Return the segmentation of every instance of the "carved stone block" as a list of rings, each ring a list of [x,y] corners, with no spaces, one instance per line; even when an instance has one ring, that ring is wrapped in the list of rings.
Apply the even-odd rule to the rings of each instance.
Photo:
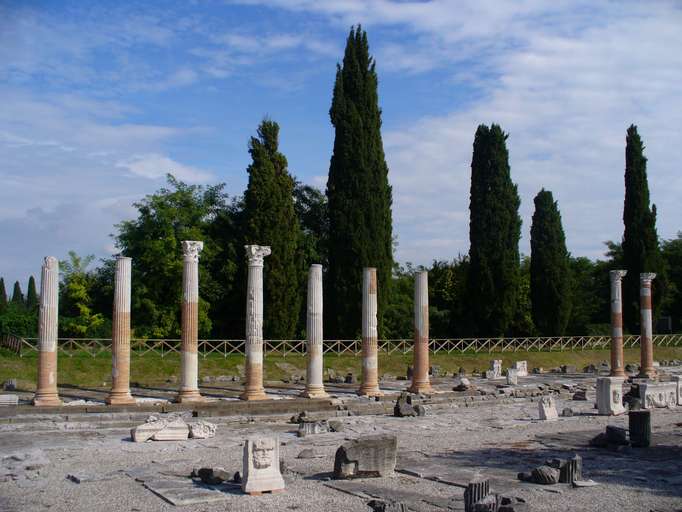
[[[259,494],[263,492],[271,492],[283,490],[285,486],[280,470],[279,449],[279,438],[275,437],[255,437],[247,439],[244,446],[243,459],[243,466],[242,489],[246,494]]]

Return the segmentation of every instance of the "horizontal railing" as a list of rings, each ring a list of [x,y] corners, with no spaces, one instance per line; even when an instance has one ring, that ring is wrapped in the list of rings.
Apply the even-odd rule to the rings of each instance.
[[[469,338],[431,339],[429,343],[431,351],[435,353],[482,353],[505,352],[550,351],[567,351],[609,349],[611,336],[568,336],[562,337]],[[111,339],[73,338],[59,338],[58,343],[58,350],[70,356],[84,351],[94,357],[102,353],[108,353],[111,349]],[[179,339],[132,339],[130,345],[133,356],[144,356],[148,354],[165,355],[180,352],[181,343]],[[226,357],[232,354],[244,354],[245,340],[228,340],[206,339],[198,341],[198,352],[204,357],[214,354]],[[306,350],[306,340],[264,340],[264,352],[273,354],[286,355],[304,354]],[[361,353],[361,339],[349,340],[324,340],[324,353],[357,355]],[[412,352],[413,343],[411,339],[379,340],[379,350],[387,354],[407,354]],[[22,355],[37,351],[37,339],[12,336],[12,350]],[[682,334],[653,335],[653,345],[672,347],[682,346]],[[640,337],[636,335],[624,336],[624,347],[630,348],[639,346]]]

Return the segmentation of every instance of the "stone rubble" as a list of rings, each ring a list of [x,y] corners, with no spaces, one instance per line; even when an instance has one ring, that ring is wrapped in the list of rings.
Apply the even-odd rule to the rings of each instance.
[[[147,418],[146,422],[130,430],[133,442],[140,443],[150,440],[157,441],[170,441],[185,440],[190,438],[203,439],[214,437],[216,432],[216,425],[205,421],[200,421],[188,423],[179,415],[171,415],[165,418],[160,418],[153,415]]]

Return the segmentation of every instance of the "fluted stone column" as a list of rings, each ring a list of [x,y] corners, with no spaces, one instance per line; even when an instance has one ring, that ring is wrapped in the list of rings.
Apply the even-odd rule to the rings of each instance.
[[[239,397],[244,400],[260,400],[267,399],[263,385],[263,262],[263,258],[271,254],[271,248],[267,246],[247,245],[245,247],[248,260],[248,276],[246,314],[246,379],[244,392]]]
[[[127,405],[136,403],[135,399],[131,396],[129,384],[130,378],[130,319],[131,297],[131,258],[119,256],[116,261],[115,275],[112,332],[112,389],[105,402],[112,405]]]
[[[374,396],[384,395],[379,388],[378,379],[378,343],[377,320],[377,283],[376,268],[363,268],[362,321],[362,383],[358,395]]]
[[[652,297],[651,282],[656,277],[656,273],[640,273],[640,322],[641,326],[640,339],[641,360],[640,367],[640,377],[651,378],[656,377],[656,371],[653,366],[652,313]]]
[[[38,350],[39,350],[38,367],[38,379],[37,388],[33,402],[35,406],[58,406],[62,404],[58,396],[57,383],[57,356],[58,314],[59,268],[58,261],[55,257],[49,256],[44,259],[41,271],[41,285],[39,317]]]
[[[307,302],[307,322],[306,326],[307,340],[307,364],[306,387],[301,396],[311,398],[324,398],[328,396],[324,389],[323,380],[323,304],[322,281],[322,264],[313,264],[310,268],[308,281]]]
[[[428,283],[428,271],[420,271],[415,276],[414,299],[414,335],[413,358],[413,369],[412,382],[408,390],[413,393],[428,393],[432,391],[429,378],[429,328]]]
[[[177,398],[177,402],[204,401],[198,389],[198,316],[199,284],[198,265],[199,255],[203,248],[203,241],[182,241],[183,259],[183,291],[182,314],[181,363],[181,386]]]
[[[611,299],[611,376],[625,377],[624,366],[623,339],[622,293],[622,278],[627,274],[627,270],[610,270]]]

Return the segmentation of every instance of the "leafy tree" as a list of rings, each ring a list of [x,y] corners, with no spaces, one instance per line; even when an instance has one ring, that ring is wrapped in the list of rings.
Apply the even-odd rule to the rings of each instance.
[[[278,150],[279,140],[279,124],[266,118],[258,128],[258,137],[252,137],[249,146],[252,162],[247,169],[249,176],[248,186],[244,196],[245,240],[246,244],[270,245],[273,253],[266,259],[264,271],[264,336],[276,339],[291,339],[296,332],[302,300],[302,282],[303,262],[298,251],[302,235],[294,207],[294,181],[288,172],[286,157]]]
[[[0,278],[0,314],[2,314],[6,309],[8,304],[8,300],[4,282],[4,278]]]
[[[327,318],[325,329],[329,336],[346,337],[357,334],[360,330],[362,277],[362,267],[377,267],[378,290],[379,334],[383,336],[383,312],[389,301],[393,257],[391,208],[392,204],[392,191],[388,181],[388,169],[385,160],[381,135],[381,111],[378,104],[377,79],[374,59],[370,56],[366,32],[359,27],[350,29],[342,65],[338,65],[330,114],[335,131],[335,137],[326,190],[329,203],[329,269],[326,290],[325,313]]]
[[[476,133],[473,148],[470,200],[470,260],[467,297],[471,306],[470,330],[478,336],[500,336],[509,331],[517,313],[519,286],[519,256],[518,243],[520,236],[521,220],[518,213],[520,202],[516,185],[511,181],[506,144],[507,136],[498,125],[494,124],[490,127],[479,125]]]
[[[36,289],[36,285],[35,281],[34,276],[31,275],[29,279],[28,286],[26,301],[26,305],[29,310],[33,310],[39,308],[39,300],[38,295]]]
[[[60,316],[59,329],[62,335],[78,337],[103,337],[109,335],[111,325],[107,325],[103,315],[94,311],[92,305],[91,292],[93,285],[92,273],[87,270],[94,259],[93,255],[82,257],[78,256],[74,251],[69,251],[67,260],[60,262],[61,281],[59,302]]]
[[[312,263],[322,264],[324,269],[328,268],[329,219],[327,198],[321,191],[314,187],[296,181],[293,194],[295,211],[301,227],[302,235],[301,248],[305,256],[306,268]]]
[[[623,308],[624,322],[632,332],[638,331],[639,319],[639,274],[643,272],[656,272],[658,277],[653,284],[653,304],[655,316],[660,313],[658,307],[664,295],[666,281],[656,228],[656,205],[649,206],[650,201],[646,167],[647,160],[643,153],[644,147],[635,125],[631,125],[627,131],[625,157],[626,161],[625,174],[625,196],[623,216],[624,230],[622,247],[624,264],[627,271],[623,284]]]
[[[19,281],[16,281],[14,285],[13,292],[11,300],[12,303],[19,305],[24,306],[24,297],[22,292],[21,289]]]
[[[466,298],[466,289],[469,264],[467,256],[458,255],[458,258],[450,262],[446,261],[434,261],[429,271],[429,297],[430,333],[431,337],[444,338],[455,336],[463,336],[467,334],[465,320],[469,304]]]
[[[682,318],[682,232],[678,232],[677,237],[673,239],[662,242],[662,256],[666,264],[669,281],[668,292],[668,296],[666,301],[665,313],[673,317],[673,326],[674,332],[679,332],[680,328],[680,321]]]
[[[0,334],[12,334],[25,337],[36,337],[38,326],[38,314],[37,310],[30,310],[26,308],[24,304],[9,302],[4,310],[0,315]]]
[[[543,189],[534,198],[535,208],[531,230],[530,289],[533,322],[542,336],[558,336],[564,334],[569,319],[571,306],[571,294],[569,258],[559,210],[551,192]]]
[[[515,316],[509,329],[509,334],[515,336],[533,336],[537,335],[537,330],[533,321],[531,297],[531,258],[522,254],[519,269],[519,276],[518,299]]]
[[[414,301],[414,281],[416,272],[422,268],[416,268],[409,262],[404,266],[395,263],[392,280],[390,300],[386,307],[384,318],[384,337],[388,339],[410,339],[413,335]]]

